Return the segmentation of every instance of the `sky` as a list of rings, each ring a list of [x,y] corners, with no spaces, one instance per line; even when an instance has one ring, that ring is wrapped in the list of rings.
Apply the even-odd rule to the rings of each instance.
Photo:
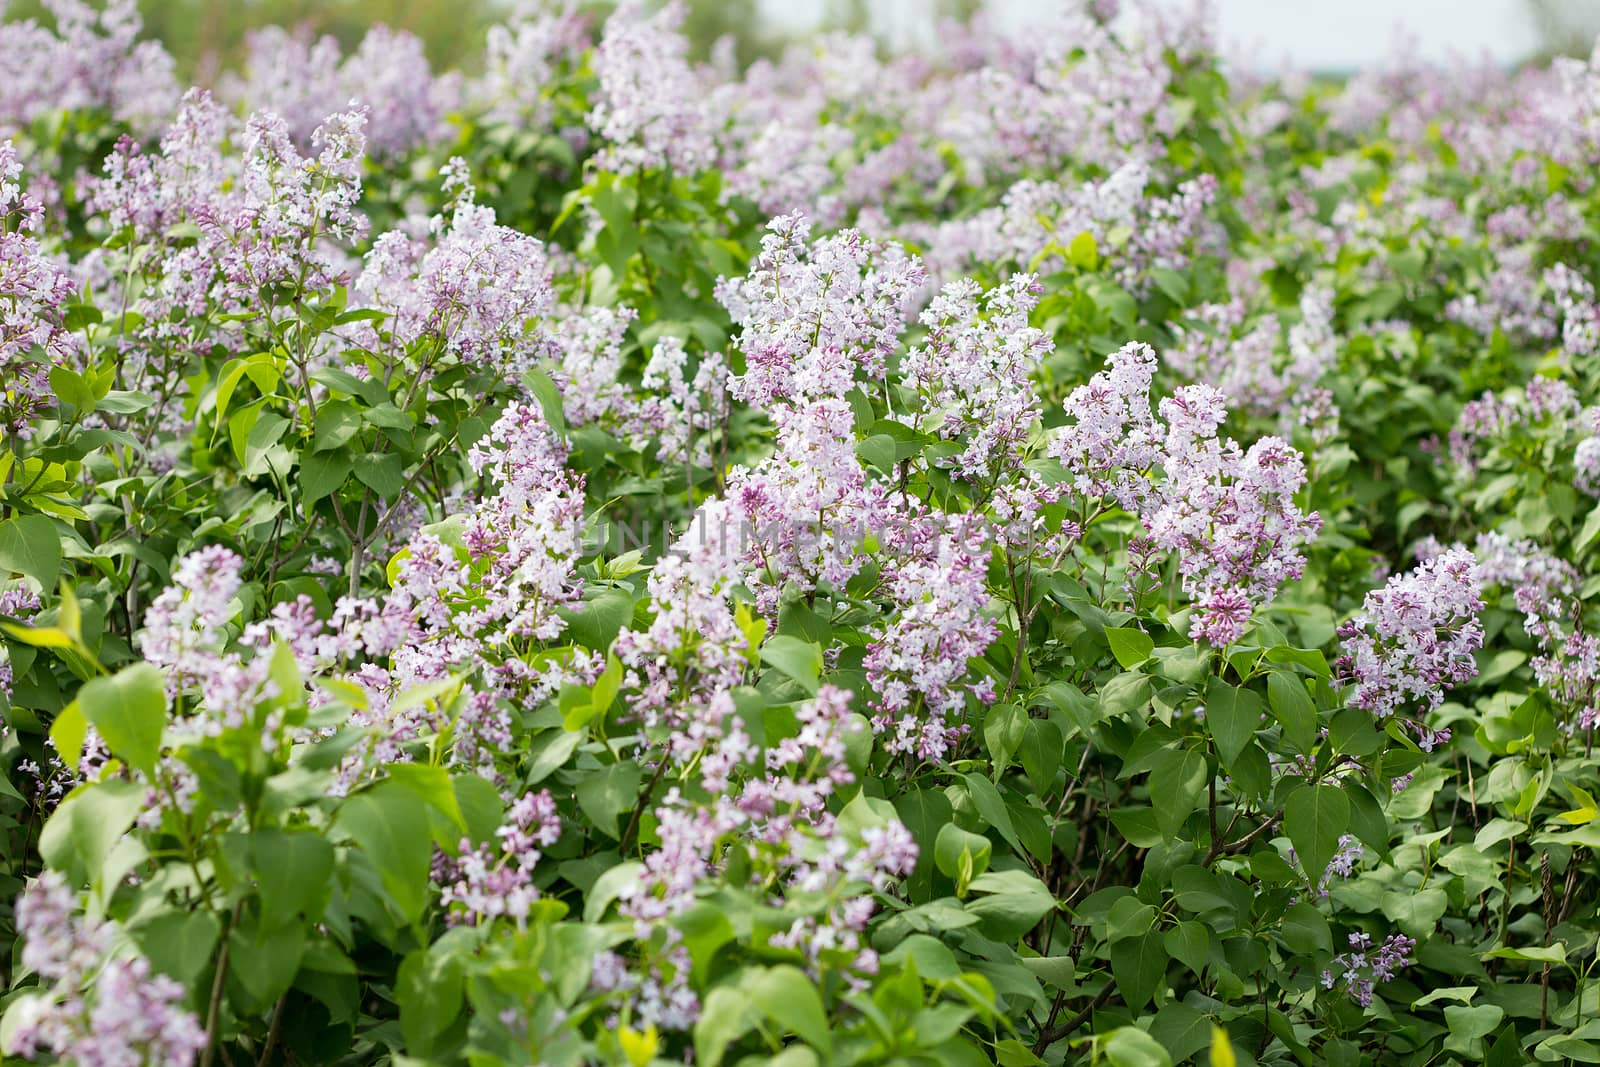
[[[1532,52],[1538,43],[1522,0],[1214,0],[1224,41],[1259,44],[1264,59],[1275,63],[1286,56],[1295,66],[1329,69],[1357,68],[1381,61],[1390,51],[1395,23],[1402,23],[1415,33],[1419,51],[1427,58],[1443,58],[1453,52],[1477,56],[1486,50],[1499,61],[1512,62]],[[930,0],[871,0],[875,16],[892,37],[908,26],[926,24]],[[762,0],[767,14],[780,23],[797,26],[820,16],[826,0]],[[1030,14],[1049,9],[1052,0],[989,0],[1009,21],[1026,22]]]

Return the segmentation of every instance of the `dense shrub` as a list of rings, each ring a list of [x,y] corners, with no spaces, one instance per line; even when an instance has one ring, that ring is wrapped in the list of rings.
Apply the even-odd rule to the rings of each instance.
[[[54,22],[3,25],[0,174],[0,694],[0,942],[10,946],[0,1043],[9,1056],[90,1064],[451,1063],[1117,1064],[1596,1062],[1597,685],[1594,554],[1600,527],[1599,259],[1600,67],[1568,61],[1515,74],[1397,62],[1338,86],[1222,71],[1206,23],[1165,11],[1115,22],[1112,3],[1071,7],[1018,36],[952,24],[936,58],[880,58],[868,41],[832,36],[745,71],[692,65],[674,14],[627,6],[599,25],[558,5],[530,8],[488,36],[481,77],[431,72],[415,39],[378,27],[356,51],[277,30],[259,35],[245,68],[185,94],[124,1],[102,13],[58,0]]]

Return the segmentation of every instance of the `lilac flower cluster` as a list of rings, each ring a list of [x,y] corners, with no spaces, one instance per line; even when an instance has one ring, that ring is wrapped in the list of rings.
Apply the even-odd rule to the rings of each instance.
[[[1152,412],[1150,391],[1158,361],[1150,346],[1131,342],[1108,357],[1107,369],[1097,372],[1086,384],[1078,386],[1063,401],[1064,412],[1072,420],[1051,439],[1047,452],[1066,466],[1078,495],[1086,499],[1107,498],[1125,510],[1140,512],[1154,494],[1153,473],[1163,459],[1164,430]]]
[[[1306,478],[1302,455],[1276,436],[1262,438],[1247,448],[1217,434],[1227,414],[1222,392],[1209,386],[1184,386],[1151,410],[1150,390],[1157,360],[1147,345],[1131,344],[1109,357],[1109,366],[1067,396],[1064,407],[1072,421],[1052,438],[1048,451],[1065,465],[1087,507],[1105,508],[1109,502],[1140,516],[1153,547],[1176,554],[1185,592],[1197,602],[1190,635],[1220,646],[1237,640],[1255,610],[1272,602],[1281,583],[1300,577],[1304,566],[1303,547],[1314,538],[1322,522],[1317,514],[1301,512],[1294,499]]]
[[[605,144],[604,158],[609,169],[621,173],[659,168],[691,172],[706,166],[714,159],[713,121],[700,104],[704,100],[686,56],[687,40],[676,31],[685,14],[681,3],[670,3],[653,15],[647,15],[641,3],[628,0],[608,20],[593,59],[599,82],[599,98],[588,121]]]
[[[719,733],[701,738],[698,787],[672,787],[655,812],[659,848],[646,855],[639,880],[623,889],[618,911],[634,922],[638,962],[608,951],[595,961],[592,985],[629,1005],[635,1017],[664,1029],[687,1030],[699,1016],[699,1002],[687,983],[688,958],[679,933],[662,922],[692,907],[711,878],[723,870],[730,848],[738,847],[748,865],[748,888],[762,892],[773,910],[793,916],[787,928],[770,936],[769,947],[795,953],[818,980],[832,971],[853,980],[877,972],[877,956],[864,937],[878,894],[914,867],[918,850],[908,831],[895,821],[847,833],[827,802],[839,788],[855,781],[846,763],[845,739],[862,726],[850,709],[850,693],[824,685],[815,698],[796,707],[797,733],[771,743],[765,754],[765,773],[754,772],[764,755],[730,714]],[[746,770],[737,786],[727,772],[737,766]]]
[[[1347,879],[1352,876],[1364,855],[1364,850],[1355,835],[1345,834],[1340,837],[1337,850],[1327,866],[1319,881],[1317,888],[1319,895],[1325,898],[1329,895],[1329,888],[1334,878]]]
[[[1029,325],[1028,318],[1042,290],[1033,275],[1017,275],[1004,285],[985,293],[971,280],[949,283],[919,316],[928,333],[924,343],[909,350],[901,363],[902,382],[920,393],[919,428],[965,446],[947,461],[958,475],[972,480],[993,482],[1019,465],[1041,405],[1030,377],[1051,346],[1045,333]]]
[[[1007,190],[1000,205],[971,216],[938,224],[926,235],[935,275],[948,279],[981,264],[1011,264],[1033,270],[1045,266],[1066,267],[1072,241],[1086,233],[1094,240],[1097,253],[1109,259],[1115,281],[1137,294],[1147,294],[1153,287],[1152,269],[1185,269],[1194,253],[1211,239],[1205,212],[1217,193],[1214,180],[1207,175],[1181,184],[1168,198],[1147,192],[1153,176],[1147,164],[1137,160],[1126,163],[1104,179],[1070,189],[1054,182],[1020,181]]]
[[[138,39],[143,27],[136,0],[110,0],[100,10],[83,0],[45,0],[55,24],[53,31],[30,19],[0,23],[0,124],[10,133],[19,131],[50,110],[103,110],[141,134],[148,134],[171,114],[179,95],[172,58],[158,41]]]
[[[243,135],[243,160],[237,186],[227,195],[196,207],[191,217],[200,228],[226,294],[239,302],[251,301],[262,289],[291,284],[313,292],[326,290],[343,281],[346,273],[321,245],[325,242],[352,241],[366,234],[369,220],[358,208],[366,146],[366,111],[361,109],[329,115],[311,134],[314,157],[300,155],[282,118],[270,112],[257,112],[246,124]]]
[[[950,520],[945,526],[933,521],[905,525],[886,546],[881,579],[895,610],[872,634],[863,665],[876,696],[873,725],[886,752],[915,755],[920,760],[935,761],[943,758],[966,730],[960,720],[970,694],[982,700],[993,700],[992,681],[963,684],[970,660],[983,654],[998,633],[995,622],[982,613],[990,599],[986,584],[987,554],[982,527],[977,521]]]
[[[1391,935],[1375,947],[1369,934],[1358,932],[1348,935],[1349,952],[1335,955],[1332,962],[1337,970],[1324,970],[1320,978],[1325,989],[1331,989],[1341,981],[1348,995],[1363,1008],[1371,1006],[1375,984],[1391,980],[1397,972],[1409,966],[1416,943],[1414,939],[1398,934]]]
[[[29,885],[16,902],[15,926],[22,943],[21,964],[50,984],[43,992],[26,994],[8,1004],[8,1014],[16,1013],[6,1053],[30,1059],[42,1053],[86,1067],[190,1067],[206,1046],[206,1034],[193,1014],[185,1009],[186,990],[180,982],[152,971],[148,959],[114,952],[118,931],[112,923],[77,917],[75,896],[59,873],[49,871]]]
[[[556,690],[563,681],[585,679],[590,663],[573,663],[571,675],[558,665],[533,666],[523,654],[533,643],[554,639],[566,625],[558,610],[581,596],[582,584],[573,571],[582,552],[582,482],[566,471],[566,446],[549,430],[537,405],[512,404],[467,456],[474,470],[494,485],[494,491],[468,501],[465,512],[448,524],[414,532],[398,560],[392,592],[379,603],[348,605],[346,624],[372,654],[388,656],[387,669],[369,662],[354,679],[378,698],[365,715],[379,729],[376,747],[347,769],[402,759],[400,746],[438,728],[425,709],[413,707],[400,716],[390,715],[391,699],[405,688],[463,673],[472,679],[462,694],[464,707],[453,725],[452,761],[494,777],[496,754],[510,739],[508,703],[512,698],[535,700]]]
[[[1508,390],[1500,394],[1486,392],[1477,399],[1466,403],[1448,437],[1450,459],[1459,470],[1469,474],[1477,470],[1485,447],[1501,442],[1518,429],[1542,427],[1564,432],[1581,414],[1579,400],[1573,387],[1562,379],[1536,375],[1520,390]]]
[[[352,290],[357,302],[387,314],[383,327],[389,341],[408,347],[426,339],[433,346],[416,357],[430,371],[446,358],[477,366],[494,368],[514,381],[547,357],[549,343],[537,329],[537,320],[555,307],[551,269],[541,241],[496,223],[494,210],[477,204],[464,161],[454,157],[442,171],[446,192],[454,202],[452,212],[431,219],[432,247],[402,230],[391,230],[375,240]]]
[[[1371,711],[1380,719],[1410,714],[1409,709],[1419,705],[1418,716],[1439,707],[1446,689],[1470,680],[1478,673],[1474,655],[1483,644],[1481,581],[1471,553],[1453,548],[1401,575],[1393,576],[1383,588],[1368,593],[1361,609],[1338,629],[1344,650],[1336,665],[1341,677],[1354,688],[1349,704]],[[1448,731],[1433,731],[1414,719],[1410,724],[1426,750],[1448,739]]]
[[[725,279],[718,287],[717,296],[740,328],[736,343],[745,356],[746,372],[733,378],[730,391],[736,399],[770,411],[783,402],[795,403],[843,397],[861,375],[872,381],[882,377],[887,357],[894,351],[915,295],[927,278],[921,263],[894,244],[880,245],[851,229],[810,241],[811,223],[801,215],[772,219],[746,279]]]
[[[623,629],[611,649],[624,665],[634,713],[647,728],[668,727],[674,755],[685,761],[699,748],[702,734],[727,716],[726,692],[742,679],[748,646],[729,595],[744,573],[745,538],[736,508],[724,499],[712,499],[701,506],[689,528],[653,568],[647,583],[652,620],[646,630]]]
[[[1244,451],[1235,441],[1215,436],[1225,413],[1220,392],[1203,386],[1185,387],[1159,404],[1168,426],[1163,462],[1169,475],[1162,504],[1145,521],[1155,544],[1178,553],[1184,588],[1198,604],[1190,634],[1222,647],[1239,637],[1253,610],[1271,602],[1282,582],[1300,577],[1304,566],[1302,547],[1313,539],[1321,524],[1319,515],[1301,512],[1293,499],[1306,480],[1301,454],[1277,437],[1263,437]]]
[[[44,251],[39,240],[43,210],[37,198],[24,190],[22,165],[13,142],[0,142],[0,378],[7,386],[0,394],[0,430],[26,438],[32,434],[34,423],[55,398],[49,382],[49,370],[55,365],[73,365],[77,360],[78,339],[65,328],[65,305],[77,288],[69,271]]]
[[[282,116],[295,143],[305,147],[326,116],[328,103],[348,101],[367,109],[369,147],[375,156],[392,157],[447,138],[451,132],[444,116],[459,103],[459,78],[433,76],[419,37],[380,25],[372,27],[349,57],[341,57],[339,44],[331,35],[313,39],[308,33],[270,26],[253,31],[247,39],[247,56],[243,75],[229,74],[218,89],[224,98],[249,110],[266,110]]]
[[[562,65],[576,62],[587,45],[588,17],[579,11],[576,0],[526,0],[516,5],[508,21],[491,27],[487,34],[483,76],[465,92],[486,107],[490,121],[521,124],[535,130],[549,125],[553,108],[545,91]]]
[[[225,729],[242,727],[250,718],[267,682],[265,658],[247,662],[231,647],[234,635],[228,629],[241,608],[236,599],[243,585],[241,571],[245,562],[234,552],[220,545],[200,549],[180,560],[172,575],[172,584],[160,594],[147,610],[137,644],[146,660],[164,670],[169,697],[176,699],[195,692],[205,715],[193,723],[201,732],[214,735]]]
[[[456,858],[438,852],[433,865],[433,880],[441,886],[441,904],[450,925],[483,925],[505,917],[522,928],[539,893],[533,882],[533,873],[543,854],[541,850],[555,844],[561,834],[561,821],[549,791],[528,792],[513,804],[497,832],[498,848],[485,844],[474,848],[469,838],[460,841]]]

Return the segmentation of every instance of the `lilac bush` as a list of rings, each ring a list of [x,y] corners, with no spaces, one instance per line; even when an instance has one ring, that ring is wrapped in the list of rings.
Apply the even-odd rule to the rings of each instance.
[[[1595,253],[1598,59],[1435,68],[1410,49],[1341,83],[1229,61],[1202,5],[1067,3],[1016,33],[985,14],[941,26],[936,49],[899,55],[845,32],[792,42],[742,68],[727,43],[700,61],[683,6],[516,4],[465,73],[433,69],[418,38],[376,25],[350,50],[287,26],[259,30],[238,67],[185,92],[130,3],[62,3],[3,25],[0,164],[0,832],[11,907],[0,907],[0,1052],[19,1060],[84,1063],[791,1064],[1513,1063],[1595,1059],[1589,970],[1596,906],[1600,420]]]

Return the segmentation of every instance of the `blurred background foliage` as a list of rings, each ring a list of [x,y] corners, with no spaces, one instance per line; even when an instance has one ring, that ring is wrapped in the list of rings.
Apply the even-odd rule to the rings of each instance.
[[[1597,34],[1600,34],[1600,0],[1526,0],[1527,9],[1543,47],[1540,54],[1532,60],[1537,61],[1559,54],[1587,57],[1593,50]]]
[[[436,68],[459,68],[471,73],[479,66],[487,27],[507,18],[516,6],[509,0],[140,0],[147,33],[164,41],[187,79],[204,83],[212,72],[238,63],[248,31],[264,25],[303,27],[315,35],[333,34],[348,51],[372,25],[379,22],[417,34],[423,41]],[[699,58],[706,58],[719,37],[731,36],[739,62],[744,66],[763,56],[777,56],[794,35],[764,19],[759,0],[688,0],[685,29]],[[874,25],[871,0],[824,0],[821,28],[882,32],[883,27]],[[927,0],[929,20],[968,16],[982,5],[982,0]],[[4,6],[6,19],[35,18],[47,23],[51,19],[40,0],[16,0]],[[604,0],[582,4],[601,15],[613,5]]]
[[[239,63],[248,31],[266,25],[301,27],[315,35],[331,34],[349,51],[375,22],[417,33],[436,68],[474,72],[480,64],[487,28],[513,13],[516,0],[141,0],[147,34],[163,40],[176,59],[183,79],[207,84],[216,71]],[[697,58],[708,58],[717,39],[730,36],[740,65],[776,55],[802,32],[793,21],[768,18],[761,0],[687,0],[686,30]],[[1541,62],[1558,53],[1587,57],[1600,30],[1600,0],[1520,0],[1524,16],[1534,25],[1541,46],[1529,62]],[[874,0],[807,0],[806,9],[820,8],[820,19],[808,28],[876,33],[887,47],[892,38],[903,44],[907,38],[874,16]],[[927,27],[946,17],[967,18],[984,6],[987,0],[925,0]],[[50,21],[42,0],[0,0],[6,19],[34,18]],[[615,0],[585,0],[583,6],[602,16]],[[1395,5],[1395,18],[1405,18],[1404,2]],[[1020,0],[1025,3],[1051,4],[1057,0]]]

